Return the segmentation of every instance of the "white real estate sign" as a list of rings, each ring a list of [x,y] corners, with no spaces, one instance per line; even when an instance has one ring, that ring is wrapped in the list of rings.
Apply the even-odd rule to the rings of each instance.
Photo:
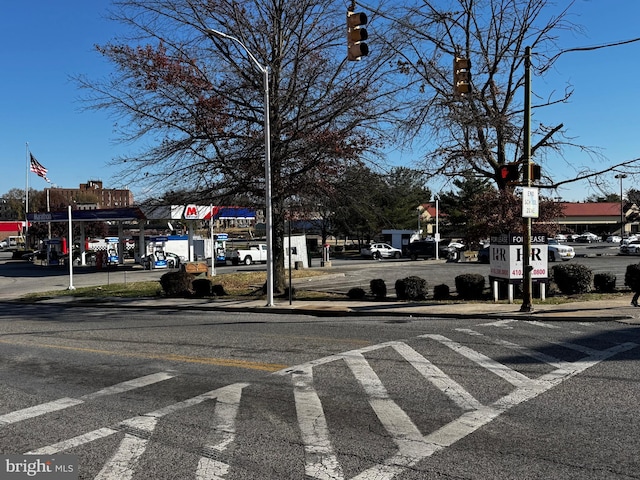
[[[523,280],[523,236],[519,234],[504,234],[497,237],[492,237],[490,248],[490,277],[509,280]],[[538,235],[534,234],[531,239],[530,266],[533,268],[531,278],[534,280],[545,280],[548,276],[548,254],[547,239],[546,235]]]

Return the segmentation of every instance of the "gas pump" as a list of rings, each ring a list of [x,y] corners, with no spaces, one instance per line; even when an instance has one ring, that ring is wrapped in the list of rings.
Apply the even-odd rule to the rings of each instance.
[[[228,238],[228,233],[218,233],[213,236],[214,239],[212,257],[215,258],[215,262],[217,263],[226,264],[226,242]]]

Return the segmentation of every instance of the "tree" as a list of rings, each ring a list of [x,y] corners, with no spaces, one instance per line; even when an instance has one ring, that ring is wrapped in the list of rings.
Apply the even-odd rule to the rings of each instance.
[[[140,140],[140,150],[115,160],[122,168],[125,181],[176,190],[189,190],[191,200],[217,204],[241,194],[258,206],[265,200],[264,163],[264,79],[245,50],[235,41],[212,34],[211,28],[237,38],[260,64],[269,68],[272,196],[274,241],[275,290],[284,290],[283,238],[286,200],[298,196],[320,195],[328,191],[329,180],[343,173],[345,164],[376,148],[382,130],[376,128],[398,106],[387,98],[394,92],[385,86],[382,58],[372,53],[365,62],[346,62],[344,3],[333,0],[290,0],[215,2],[203,0],[116,0],[113,18],[131,28],[134,35],[96,48],[116,69],[108,79],[76,78],[85,91],[89,108],[110,110],[117,118],[121,142]]]
[[[387,47],[398,54],[397,64],[408,80],[407,101],[414,104],[403,126],[410,138],[425,133],[430,143],[437,146],[425,154],[424,167],[429,174],[455,177],[468,172],[493,180],[500,190],[511,188],[499,173],[501,164],[524,161],[523,140],[529,132],[524,131],[525,47],[532,48],[532,74],[539,79],[553,66],[561,51],[557,41],[557,32],[566,29],[580,29],[568,20],[573,1],[556,10],[550,0],[454,0],[447,2],[424,0],[416,4],[404,2],[406,14],[398,21],[399,31],[389,39]],[[597,156],[597,151],[575,143],[564,134],[564,125],[559,122],[551,125],[536,124],[531,134],[531,155],[540,160],[544,151],[560,154],[571,146],[588,155]],[[540,186],[551,188],[584,179],[599,181],[602,174],[623,166],[637,174],[640,170],[639,159],[632,159],[595,171],[591,168],[570,166],[577,171],[574,179],[553,179],[548,172]],[[532,112],[550,105],[567,102],[573,93],[570,86],[560,93],[543,91],[544,82],[534,82]],[[471,92],[462,94],[453,93],[453,62],[456,57],[470,61]]]
[[[446,215],[446,223],[443,225],[445,233],[454,234],[458,232],[463,232],[463,236],[466,236],[466,229],[470,222],[470,212],[473,205],[479,202],[482,195],[486,192],[493,190],[488,180],[483,178],[479,178],[468,173],[462,175],[461,178],[455,179],[452,183],[457,189],[444,192],[439,195],[441,212]]]
[[[431,191],[425,187],[428,178],[419,171],[404,167],[394,167],[383,177],[383,189],[378,194],[380,208],[379,212],[381,228],[392,229],[412,229],[416,227],[417,218],[416,207],[431,198]]]
[[[603,203],[608,203],[615,202],[619,203],[621,200],[619,194],[612,193],[608,193],[603,196],[595,195],[591,195],[587,197],[586,202]]]

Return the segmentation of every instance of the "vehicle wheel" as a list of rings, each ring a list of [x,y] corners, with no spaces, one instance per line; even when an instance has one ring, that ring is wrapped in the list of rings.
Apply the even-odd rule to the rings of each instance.
[[[372,256],[374,260],[379,260],[381,259],[381,255],[380,252],[374,252]]]
[[[244,264],[246,265],[250,265],[252,264],[252,260],[251,256],[246,256],[244,260]]]
[[[410,258],[412,261],[416,261],[418,257],[416,254],[412,254],[411,253]]]
[[[400,252],[395,252],[394,257],[396,259],[400,259],[401,257],[401,256]]]
[[[549,260],[550,262],[554,262],[556,261],[554,252],[549,252]]]

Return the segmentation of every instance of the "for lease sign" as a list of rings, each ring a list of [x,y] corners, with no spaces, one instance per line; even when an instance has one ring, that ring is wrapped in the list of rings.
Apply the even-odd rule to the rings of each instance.
[[[523,263],[524,248],[522,235],[514,234],[506,234],[491,239],[490,252],[490,276],[510,280],[523,279]],[[533,269],[531,279],[546,279],[548,275],[548,256],[547,237],[544,235],[532,235],[532,242],[531,249],[529,253],[530,263]]]

